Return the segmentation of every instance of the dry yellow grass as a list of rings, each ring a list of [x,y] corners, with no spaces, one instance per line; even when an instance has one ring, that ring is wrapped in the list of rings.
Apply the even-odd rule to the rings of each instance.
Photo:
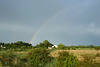
[[[58,52],[65,51],[67,51],[74,54],[76,56],[77,56],[79,61],[82,61],[83,59],[82,55],[97,55],[95,54],[100,53],[100,50],[57,50],[52,52],[49,54],[53,57],[57,57],[58,56]],[[100,57],[96,57],[95,61],[96,60],[98,62],[100,62]]]

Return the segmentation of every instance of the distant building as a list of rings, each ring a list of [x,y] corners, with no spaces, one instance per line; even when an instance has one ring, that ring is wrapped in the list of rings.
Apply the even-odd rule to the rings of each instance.
[[[5,48],[7,47],[3,47],[1,48]]]
[[[58,46],[56,45],[51,46],[53,47],[48,47],[48,49],[58,48]]]
[[[2,46],[3,45],[0,46],[1,48]]]
[[[7,48],[2,46],[2,44],[0,47],[3,48]]]
[[[52,47],[48,47],[48,49],[52,49]]]
[[[58,48],[58,46],[57,45],[53,45],[52,48]]]

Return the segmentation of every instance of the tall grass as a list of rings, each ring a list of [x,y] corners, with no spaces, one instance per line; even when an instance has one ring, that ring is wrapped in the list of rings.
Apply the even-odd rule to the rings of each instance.
[[[28,51],[28,49],[24,51],[18,51],[8,50],[4,50],[0,51],[0,67],[32,67],[34,66],[30,65],[28,59],[27,61],[27,56],[28,52],[35,50],[33,49],[29,49]],[[81,61],[79,61],[79,63],[78,67],[100,67],[100,62],[99,61],[97,62],[95,61],[99,60],[95,58],[99,58],[100,61],[100,51],[98,50],[99,51],[93,50],[65,50],[63,51],[68,51],[72,53],[76,56],[80,56],[84,59]],[[58,56],[54,57],[56,56],[53,56],[54,54],[58,54],[59,50],[60,51],[62,50],[52,49],[50,50],[46,49],[49,53],[50,51],[52,55],[53,59],[50,61],[49,61],[43,66],[41,67],[55,67],[56,62],[56,58]],[[49,56],[51,56],[50,53]]]
[[[44,67],[55,67],[56,58],[55,57],[52,61],[47,63]]]

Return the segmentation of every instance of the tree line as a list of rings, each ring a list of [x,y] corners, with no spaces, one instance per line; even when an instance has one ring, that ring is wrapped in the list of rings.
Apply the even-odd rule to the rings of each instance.
[[[14,43],[0,43],[0,49],[11,49],[24,48],[31,48],[32,46],[33,45],[22,41],[18,41]]]
[[[33,45],[22,41],[18,41],[14,43],[0,43],[0,49],[13,49],[22,48],[26,49],[29,48],[46,48],[54,46],[55,45],[51,43],[47,40],[44,40],[43,43],[40,43],[35,46],[33,46]],[[59,43],[61,44],[56,45],[59,47],[56,49],[64,49],[71,50],[80,49],[84,48],[82,49],[87,48],[92,48],[98,50],[100,50],[100,46],[91,45],[87,45],[86,47],[86,45],[82,45],[74,46],[75,45],[67,46],[66,45]],[[52,48],[55,49],[55,47]]]

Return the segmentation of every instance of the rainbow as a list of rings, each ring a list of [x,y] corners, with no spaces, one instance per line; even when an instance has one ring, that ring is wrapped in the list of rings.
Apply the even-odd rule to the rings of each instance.
[[[32,43],[39,33],[46,25],[49,21],[50,21],[55,17],[63,13],[66,9],[67,8],[63,9],[62,11],[59,11],[53,15],[43,23],[40,27],[35,33],[31,39],[29,43]]]
[[[67,8],[64,8],[64,9],[57,12],[45,21],[35,33],[31,39],[29,43],[32,43],[35,39],[39,33],[46,25],[47,24],[53,19],[61,14],[67,10],[67,11],[70,10],[73,6],[76,7],[73,5]]]
[[[29,43],[33,43],[32,42],[36,37],[44,26],[45,26],[46,22],[45,21],[35,33]]]

